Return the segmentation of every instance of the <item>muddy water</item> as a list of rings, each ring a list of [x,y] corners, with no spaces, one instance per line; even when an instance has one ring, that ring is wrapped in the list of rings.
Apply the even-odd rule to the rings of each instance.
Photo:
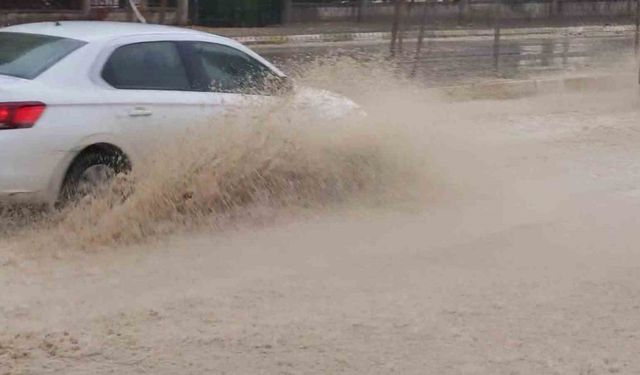
[[[257,213],[280,209],[322,208],[353,201],[383,204],[387,197],[417,196],[422,189],[424,156],[412,133],[422,131],[413,120],[414,114],[383,113],[368,107],[365,89],[378,88],[397,91],[393,98],[399,106],[409,105],[408,110],[416,111],[409,102],[403,103],[411,91],[395,86],[402,78],[393,76],[386,68],[360,66],[354,59],[310,64],[299,82],[299,92],[261,104],[257,103],[246,111],[231,112],[212,120],[212,126],[192,130],[161,146],[130,175],[117,180],[105,195],[86,199],[60,212],[34,216],[29,224],[29,212],[1,216],[6,237],[18,240],[28,238],[29,246],[47,248],[52,243],[64,246],[90,248],[136,243],[189,228],[214,227],[238,220],[255,219]],[[333,99],[322,91],[309,97],[313,104],[299,98],[306,86],[332,90],[362,103],[362,108]],[[381,74],[379,82],[347,82],[348,77],[371,68]],[[335,118],[347,104],[349,111]],[[424,95],[418,88],[415,94]]]
[[[640,113],[636,88],[614,92],[586,92],[513,100],[452,102],[427,91],[388,68],[345,59],[329,59],[305,65],[298,82],[339,92],[356,99],[369,114],[368,121],[354,120],[333,124],[293,113],[283,117],[252,113],[255,122],[230,119],[208,143],[224,153],[204,151],[200,135],[181,144],[182,157],[169,150],[136,180],[140,187],[122,203],[116,194],[46,220],[37,218],[0,238],[0,373],[21,374],[151,373],[236,374],[268,373],[437,374],[634,373],[640,370],[636,349],[640,346],[638,225],[640,173]],[[220,165],[229,179],[220,181]]]

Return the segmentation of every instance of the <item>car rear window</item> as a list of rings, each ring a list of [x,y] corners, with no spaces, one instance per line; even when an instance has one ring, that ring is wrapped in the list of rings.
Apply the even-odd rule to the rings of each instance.
[[[33,79],[54,65],[67,55],[86,44],[82,41],[45,35],[17,33],[0,32],[0,74],[5,75],[28,79]]]

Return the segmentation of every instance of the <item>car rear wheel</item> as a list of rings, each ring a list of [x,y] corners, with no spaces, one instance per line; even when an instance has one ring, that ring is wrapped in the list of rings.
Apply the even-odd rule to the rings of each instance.
[[[85,151],[76,158],[70,167],[65,178],[60,195],[59,205],[65,205],[70,202],[74,202],[91,195],[98,195],[104,192],[116,176],[129,170],[129,165],[125,158],[117,152],[101,151]]]

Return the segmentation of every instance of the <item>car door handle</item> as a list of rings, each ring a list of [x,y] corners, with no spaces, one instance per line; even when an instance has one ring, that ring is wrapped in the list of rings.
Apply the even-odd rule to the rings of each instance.
[[[142,107],[137,107],[135,108],[129,112],[129,116],[132,117],[148,117],[152,115],[152,112],[146,108]]]

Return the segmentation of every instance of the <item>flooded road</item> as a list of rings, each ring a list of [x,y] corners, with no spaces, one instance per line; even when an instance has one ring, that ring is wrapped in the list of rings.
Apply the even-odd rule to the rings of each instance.
[[[424,57],[423,80],[403,80],[380,58],[379,69],[339,58],[306,67],[297,84],[316,86],[344,94],[359,102],[369,117],[332,123],[323,118],[294,117],[304,111],[280,105],[264,115],[248,108],[244,121],[257,127],[249,138],[237,137],[238,122],[226,122],[230,133],[216,133],[229,156],[217,159],[211,171],[200,163],[203,150],[197,143],[177,144],[178,159],[169,149],[128,202],[96,201],[57,221],[29,223],[0,238],[0,374],[421,374],[632,374],[640,372],[640,239],[640,108],[636,83],[614,92],[594,90],[506,100],[455,101],[433,95],[425,86],[463,82],[491,76],[489,43],[436,44],[446,60]],[[564,73],[558,40],[545,53],[540,43],[533,41],[504,49],[514,51],[502,66],[513,77]],[[602,68],[626,53],[610,55],[629,40],[599,41],[594,45],[572,43],[566,69]],[[297,60],[328,54],[321,48],[302,51],[269,51],[270,56],[294,70]],[[212,196],[231,177],[229,201],[246,211],[225,211]],[[370,51],[384,53],[384,46],[348,48],[338,53],[371,60]],[[292,199],[272,202],[273,182],[289,182],[276,185]],[[297,130],[283,137],[263,129]],[[345,186],[364,195],[345,194]]]

